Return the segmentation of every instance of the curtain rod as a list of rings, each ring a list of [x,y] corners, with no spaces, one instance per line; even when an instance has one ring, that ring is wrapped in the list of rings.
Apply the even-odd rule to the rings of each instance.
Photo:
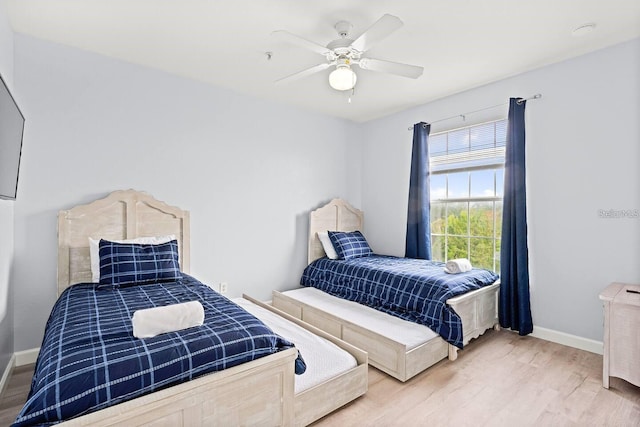
[[[464,121],[466,120],[466,116],[469,115],[488,110],[510,104],[507,102],[488,107],[457,115],[433,121],[426,124],[432,124],[448,120],[459,117]],[[528,97],[519,99],[516,103],[520,104],[526,101],[531,100],[540,99],[543,95],[539,93]],[[408,130],[413,130],[413,127],[409,127]]]

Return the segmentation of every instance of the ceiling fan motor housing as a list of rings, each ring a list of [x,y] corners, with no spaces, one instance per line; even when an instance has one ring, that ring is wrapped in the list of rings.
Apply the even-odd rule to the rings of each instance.
[[[351,45],[353,42],[353,40],[348,38],[341,38],[343,39],[338,39],[331,42],[326,46],[329,51],[327,54],[327,58],[330,62],[340,58],[348,58],[352,60],[356,60],[360,58],[361,53],[354,49]]]
[[[338,57],[336,61],[336,68],[348,68],[351,66],[352,62],[352,61],[350,58],[346,57]]]

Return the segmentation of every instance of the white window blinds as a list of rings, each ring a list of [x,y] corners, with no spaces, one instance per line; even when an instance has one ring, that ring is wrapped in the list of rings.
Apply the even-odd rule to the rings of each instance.
[[[504,119],[435,134],[429,136],[430,164],[430,173],[436,173],[446,171],[480,169],[504,164],[506,139],[507,120]]]

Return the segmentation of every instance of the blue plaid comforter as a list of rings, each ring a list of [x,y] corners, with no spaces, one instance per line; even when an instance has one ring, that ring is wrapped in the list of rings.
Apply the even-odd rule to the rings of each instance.
[[[425,325],[440,335],[444,340],[462,349],[463,334],[461,319],[456,312],[445,303],[448,299],[493,283],[498,279],[498,275],[488,270],[476,269],[466,273],[450,274],[444,272],[444,263],[407,258],[374,255],[347,260],[334,260],[323,258],[314,261],[304,270],[300,285],[314,287],[335,296],[360,303],[403,319]]]
[[[255,317],[193,278],[185,275],[181,281],[127,287],[113,290],[95,290],[95,284],[77,284],[65,290],[54,306],[46,327],[45,335],[36,365],[28,400],[16,419],[14,426],[35,425],[46,425],[104,408],[211,372],[220,370],[262,357],[292,346],[289,342],[275,334]],[[204,326],[164,334],[142,340],[133,337],[131,321],[132,313],[139,309],[190,301],[199,299],[205,310]]]

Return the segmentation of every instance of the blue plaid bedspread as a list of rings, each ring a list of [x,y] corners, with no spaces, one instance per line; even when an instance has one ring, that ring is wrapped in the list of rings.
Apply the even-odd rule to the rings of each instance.
[[[448,299],[493,283],[498,279],[498,275],[488,270],[476,269],[462,274],[449,274],[444,272],[444,263],[407,258],[374,255],[347,260],[332,260],[325,257],[313,262],[304,270],[300,285],[314,287],[335,296],[360,303],[403,319],[425,325],[440,335],[444,340],[462,349],[463,334],[461,319],[456,312],[445,303]]]
[[[221,370],[289,348],[292,344],[275,334],[259,320],[227,299],[186,274],[182,281],[126,287],[112,290],[95,290],[95,284],[77,284],[65,290],[54,306],[46,327],[45,335],[37,361],[28,400],[16,419],[14,426],[46,425],[101,409],[211,372]],[[158,335],[152,338],[138,339],[133,336],[131,320],[134,310],[185,302],[199,299],[205,311],[204,326]]]

